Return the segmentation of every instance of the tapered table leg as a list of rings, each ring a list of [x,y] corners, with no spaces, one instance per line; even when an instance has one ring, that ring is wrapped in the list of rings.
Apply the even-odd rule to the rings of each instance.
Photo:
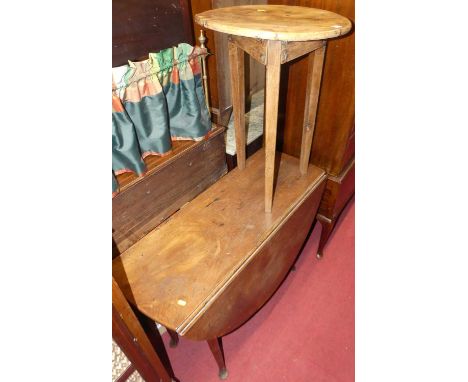
[[[206,340],[212,353],[217,363],[219,370],[219,378],[223,380],[227,378],[228,374],[225,363],[224,351],[223,350],[221,337],[213,339],[210,340]]]
[[[300,171],[303,175],[307,173],[315,124],[322,74],[323,64],[325,55],[326,45],[310,53],[308,57],[309,64],[308,68],[307,84],[304,119],[300,157]]]
[[[237,161],[237,165],[240,170],[245,169],[246,153],[246,142],[245,119],[245,96],[244,73],[244,51],[236,45],[230,41],[228,43],[230,71],[233,113],[235,132]]]
[[[281,57],[281,41],[268,40],[266,74],[265,99],[265,212],[269,213],[272,209],[275,166],[276,138],[277,132],[278,103],[279,95]]]

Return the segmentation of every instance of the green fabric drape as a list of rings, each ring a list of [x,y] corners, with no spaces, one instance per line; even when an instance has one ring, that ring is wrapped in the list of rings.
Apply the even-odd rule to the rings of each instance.
[[[188,44],[182,43],[176,48],[171,48],[163,50],[158,53],[149,53],[150,61],[151,71],[157,74],[158,79],[162,87],[167,103],[169,118],[170,131],[172,139],[199,139],[204,137],[211,128],[210,115],[207,109],[205,102],[202,83],[202,75],[199,55],[202,52],[200,47],[193,47]]]
[[[202,79],[200,56],[206,52],[200,48],[183,43],[176,47],[163,50],[157,53],[149,53],[149,59],[139,62],[130,62],[124,66],[113,68],[113,101],[112,124],[113,144],[112,148],[113,158],[113,174],[117,175],[123,172],[131,171],[140,176],[146,171],[143,159],[148,155],[164,155],[170,152],[172,147],[171,141],[181,139],[199,140],[204,138],[211,129],[210,115],[205,103]],[[119,187],[113,179],[113,193]]]

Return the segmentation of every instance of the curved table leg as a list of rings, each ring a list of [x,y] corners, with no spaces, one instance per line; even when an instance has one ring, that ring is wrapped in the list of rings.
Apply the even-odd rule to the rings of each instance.
[[[223,380],[227,379],[228,375],[228,372],[226,368],[224,354],[221,337],[218,337],[218,338],[207,340],[207,342],[212,353],[217,363],[219,370],[219,377],[222,381]]]
[[[179,339],[178,334],[174,331],[167,328],[166,329],[171,339],[170,340],[169,346],[172,348],[178,347],[177,346],[179,342]]]
[[[317,253],[317,258],[320,259],[323,257],[323,252],[326,242],[327,244],[328,239],[334,228],[336,221],[334,220],[327,221],[320,219],[320,223],[322,227],[322,229],[318,248]]]

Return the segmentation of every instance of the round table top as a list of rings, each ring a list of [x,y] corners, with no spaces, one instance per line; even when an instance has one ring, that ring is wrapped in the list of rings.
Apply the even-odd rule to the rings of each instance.
[[[321,40],[339,36],[347,33],[351,28],[351,23],[347,18],[325,10],[306,7],[281,5],[245,5],[214,9],[195,15],[195,21],[204,27],[212,30],[233,35],[271,40],[295,41]]]

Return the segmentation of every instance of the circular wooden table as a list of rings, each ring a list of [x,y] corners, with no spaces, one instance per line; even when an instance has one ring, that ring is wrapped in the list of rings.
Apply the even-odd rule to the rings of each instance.
[[[245,149],[246,145],[245,126],[244,51],[266,66],[265,115],[265,212],[270,213],[272,209],[275,166],[275,156],[280,75],[280,65],[306,54],[309,54],[309,66],[307,78],[307,91],[300,159],[300,172],[304,175],[307,171],[311,148],[327,39],[334,38],[348,33],[353,25],[348,19],[335,13],[319,9],[295,6],[277,5],[246,5],[214,9],[195,15],[195,21],[205,28],[228,34],[229,55],[233,109],[236,140],[237,162],[240,170],[245,169]]]

